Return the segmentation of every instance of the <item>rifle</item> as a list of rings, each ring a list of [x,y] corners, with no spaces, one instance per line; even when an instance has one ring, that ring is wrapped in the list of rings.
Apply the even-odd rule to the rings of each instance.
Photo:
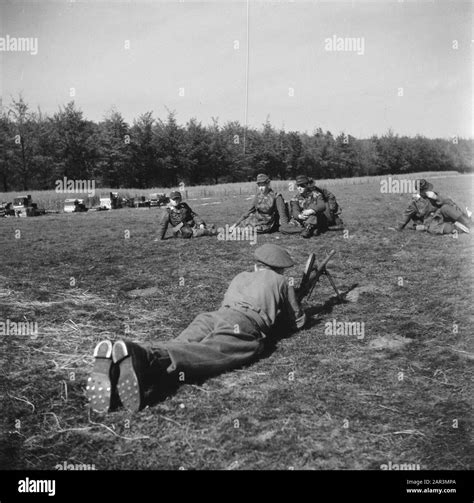
[[[336,252],[333,249],[320,264],[315,264],[315,254],[311,253],[307,261],[302,279],[298,291],[298,300],[301,301],[306,295],[309,299],[317,282],[318,282],[321,275],[326,275],[331,285],[335,291],[338,299],[341,299],[342,297],[333,279],[329,273],[326,267],[329,261]]]
[[[246,216],[244,216],[240,218],[239,217],[238,221],[231,225],[229,229],[232,229],[238,226],[241,222],[245,220]]]

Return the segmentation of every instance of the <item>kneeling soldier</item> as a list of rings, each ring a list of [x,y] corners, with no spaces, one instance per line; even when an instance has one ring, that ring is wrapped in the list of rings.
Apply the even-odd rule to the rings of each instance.
[[[185,238],[198,237],[208,235],[217,235],[217,230],[212,226],[208,229],[203,220],[192,210],[188,204],[182,201],[182,197],[180,191],[175,191],[170,193],[170,201],[161,219],[159,226],[159,236],[162,241],[165,237],[168,226],[171,226],[173,233],[175,237]]]
[[[157,386],[171,376],[185,375],[185,379],[208,376],[236,368],[252,361],[262,352],[265,340],[276,326],[284,322],[296,331],[304,326],[306,317],[297,298],[298,292],[289,284],[283,273],[284,269],[295,265],[289,254],[283,247],[267,243],[255,251],[256,262],[253,272],[242,272],[232,279],[219,310],[200,314],[180,335],[171,341],[157,343],[147,347],[127,341],[119,340],[113,344],[108,340],[101,341],[94,350],[95,363],[85,391],[95,412],[105,412],[109,409],[111,400],[117,403],[117,394],[123,406],[135,412],[145,405],[144,392],[147,386]]]

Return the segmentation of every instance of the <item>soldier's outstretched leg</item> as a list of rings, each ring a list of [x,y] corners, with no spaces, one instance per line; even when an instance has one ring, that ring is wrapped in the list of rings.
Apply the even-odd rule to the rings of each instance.
[[[314,235],[318,236],[320,234],[328,230],[328,222],[326,216],[324,212],[320,212],[308,217],[304,224],[305,229],[301,234],[303,238],[309,238]]]
[[[198,227],[197,227],[193,229],[193,237],[210,236],[215,236],[219,233],[218,232],[214,225],[209,226],[202,229]]]
[[[108,388],[106,399],[116,386],[118,396],[124,407],[132,411],[140,410],[145,405],[145,390],[147,386],[156,386],[171,375],[179,375],[181,380],[185,381],[192,378],[209,376],[239,367],[253,360],[263,349],[263,336],[255,323],[241,312],[228,308],[222,308],[218,311],[200,314],[176,339],[146,347],[129,341],[117,341],[112,347],[112,360],[118,371],[118,379],[116,383],[109,383],[108,370],[104,370],[104,378],[102,384]],[[108,406],[102,409],[106,411]]]
[[[281,194],[276,195],[276,207],[278,212],[279,218],[279,222],[280,226],[282,225],[286,226],[289,222],[289,215],[287,206]]]

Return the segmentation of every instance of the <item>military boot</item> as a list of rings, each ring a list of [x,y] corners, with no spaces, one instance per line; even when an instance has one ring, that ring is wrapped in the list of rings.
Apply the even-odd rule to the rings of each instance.
[[[112,356],[113,362],[120,367],[120,373],[117,385],[117,389],[120,400],[125,408],[133,412],[140,410],[144,405],[144,396],[145,378],[148,367],[148,360],[146,355],[146,351],[137,344],[129,342],[118,341],[113,345]]]
[[[89,401],[91,409],[95,412],[104,413],[111,409],[117,381],[117,374],[114,370],[112,359],[112,343],[108,340],[103,340],[96,345],[93,355],[95,359],[93,368],[91,374],[88,378],[86,388],[86,395]]]
[[[313,225],[306,225],[305,228],[301,234],[302,237],[305,238],[310,238],[314,233],[317,229],[317,226]]]

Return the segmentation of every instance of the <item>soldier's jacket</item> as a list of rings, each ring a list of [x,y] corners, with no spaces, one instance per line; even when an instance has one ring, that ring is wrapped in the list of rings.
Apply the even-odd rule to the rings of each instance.
[[[408,207],[404,213],[404,221],[401,227],[402,228],[412,220],[415,224],[423,224],[428,232],[432,234],[447,234],[452,232],[452,225],[446,222],[439,208],[433,204],[433,200],[426,198],[421,198],[416,200],[412,200]]]
[[[291,218],[298,220],[299,218],[299,214],[304,210],[309,209],[313,209],[317,213],[325,212],[326,204],[322,192],[311,190],[304,194],[297,193],[290,201],[290,208]]]
[[[263,333],[267,333],[274,326],[278,316],[282,314],[293,328],[300,328],[304,325],[306,318],[297,300],[294,288],[288,284],[287,278],[270,269],[261,269],[253,272],[243,272],[237,275],[231,282],[223,299],[222,306],[236,309],[246,314],[257,322]]]
[[[311,190],[321,194],[323,198],[323,200],[327,203],[328,207],[331,212],[335,213],[337,212],[339,208],[335,195],[327,189],[318,187],[314,185],[311,188]]]
[[[241,222],[248,219],[247,223],[251,225],[258,225],[267,228],[271,228],[274,224],[276,220],[278,212],[277,213],[276,201],[277,195],[271,189],[264,193],[257,193],[254,198],[251,206],[247,212],[240,219]]]
[[[412,200],[407,208],[404,213],[404,222],[405,224],[412,220],[416,223],[423,223],[426,218],[437,210],[431,203],[430,200],[421,198],[416,200]]]
[[[176,207],[168,206],[166,209],[160,221],[159,228],[159,233],[160,239],[164,239],[168,226],[175,227],[181,224],[193,227],[204,223],[202,219],[193,211],[187,203],[181,201]]]

